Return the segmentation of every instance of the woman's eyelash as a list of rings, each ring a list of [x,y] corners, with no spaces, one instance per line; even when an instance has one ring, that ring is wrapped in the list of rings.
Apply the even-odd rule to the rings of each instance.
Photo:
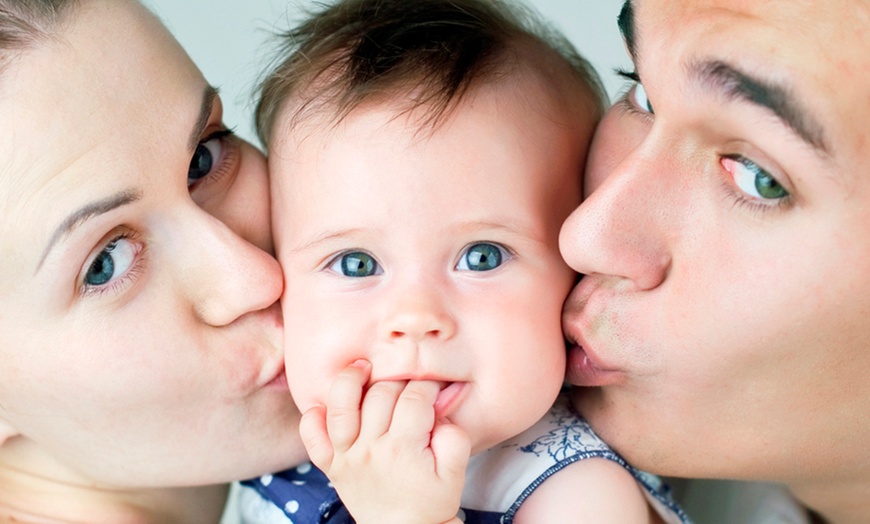
[[[107,293],[118,293],[124,290],[122,289],[135,282],[144,270],[146,250],[145,246],[141,245],[137,251],[135,258],[130,266],[123,275],[104,285],[92,285],[83,283],[79,290],[79,295],[83,298],[104,296]],[[126,241],[137,242],[138,234],[132,231],[126,231],[115,236],[109,241],[104,244],[98,253],[98,255],[106,251],[112,245],[116,245],[120,242]],[[88,265],[89,270],[93,261],[93,259]]]
[[[144,269],[141,257],[141,254],[124,275],[106,286],[95,287],[91,286],[87,286],[83,287],[81,293],[82,297],[100,297],[110,293],[117,294],[121,292],[127,287],[135,283],[138,279]]]
[[[191,167],[188,172],[188,185],[189,191],[193,192],[203,187],[219,182],[232,169],[239,157],[239,147],[236,141],[234,128],[222,128],[211,133],[200,140],[194,153],[194,159],[200,153],[200,149],[210,142],[217,141],[220,145],[220,155],[216,158],[212,158],[213,164],[208,167],[208,172],[200,171],[201,166],[191,160]]]
[[[234,137],[236,133],[234,127],[232,128],[225,128],[217,130],[211,133],[205,137],[200,140],[199,143],[202,144],[215,139],[223,139],[229,137]]]

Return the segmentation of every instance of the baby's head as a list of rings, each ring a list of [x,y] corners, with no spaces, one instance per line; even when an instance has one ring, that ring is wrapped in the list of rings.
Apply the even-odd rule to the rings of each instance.
[[[303,411],[325,401],[335,374],[360,358],[372,362],[372,381],[422,379],[443,382],[435,411],[467,430],[475,453],[523,431],[547,412],[562,384],[566,356],[560,321],[562,304],[576,278],[560,257],[557,242],[561,223],[580,202],[582,173],[588,145],[604,106],[604,94],[594,72],[563,39],[514,5],[482,0],[348,0],[317,13],[289,35],[285,58],[263,84],[257,119],[261,137],[269,150],[275,244],[285,275],[284,309],[288,379],[295,400]]]

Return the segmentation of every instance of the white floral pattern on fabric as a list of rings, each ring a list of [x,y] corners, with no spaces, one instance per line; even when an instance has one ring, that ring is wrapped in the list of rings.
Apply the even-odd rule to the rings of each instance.
[[[466,475],[466,485],[461,505],[467,515],[466,524],[510,524],[523,503],[540,484],[572,463],[589,458],[602,458],[616,462],[628,470],[643,489],[648,501],[667,523],[690,524],[691,520],[673,499],[668,488],[659,477],[637,470],[629,465],[597,436],[585,420],[573,411],[566,396],[561,394],[552,408],[538,423],[519,435],[471,458]]]

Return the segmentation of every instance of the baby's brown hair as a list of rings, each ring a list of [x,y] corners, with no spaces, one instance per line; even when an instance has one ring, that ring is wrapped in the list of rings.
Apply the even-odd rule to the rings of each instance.
[[[340,0],[307,17],[302,23],[283,35],[278,61],[261,84],[256,112],[256,124],[260,140],[268,147],[277,114],[286,100],[294,96],[298,105],[293,118],[294,123],[308,115],[329,109],[337,122],[359,105],[375,99],[385,99],[401,91],[410,99],[409,111],[426,106],[429,123],[435,123],[455,104],[472,85],[494,75],[501,75],[516,65],[509,52],[520,42],[527,41],[549,49],[563,58],[578,79],[589,87],[600,117],[606,105],[607,97],[597,73],[564,37],[525,7],[502,0]],[[578,96],[589,97],[588,93],[578,92]]]

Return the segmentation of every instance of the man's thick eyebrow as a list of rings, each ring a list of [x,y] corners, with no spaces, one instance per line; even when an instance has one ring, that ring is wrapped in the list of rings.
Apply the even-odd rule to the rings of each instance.
[[[724,62],[713,60],[690,65],[690,71],[705,85],[721,91],[730,98],[745,101],[768,110],[777,117],[780,121],[817,152],[827,156],[830,152],[822,126],[817,123],[797,101],[787,87],[753,77]],[[637,59],[637,41],[633,0],[626,0],[618,16],[618,25],[633,60]]]
[[[631,56],[633,60],[636,60],[636,51],[634,7],[631,0],[626,0],[622,7],[617,19],[617,24]]]
[[[128,204],[135,202],[141,198],[141,193],[131,190],[127,190],[101,200],[87,204],[81,208],[67,216],[55,230],[50,239],[43,252],[36,270],[37,273],[42,266],[50,250],[64,237],[85,222],[96,217]]]
[[[194,151],[201,139],[209,120],[215,99],[218,94],[218,90],[209,84],[204,91],[198,116],[193,128],[189,139],[188,148],[189,151]]]
[[[768,110],[787,127],[791,129],[799,138],[809,145],[817,152],[826,156],[830,154],[822,127],[801,105],[787,86],[758,78],[753,77],[722,61],[714,60],[692,64],[689,68],[690,74],[695,77],[704,85],[722,93],[728,98],[743,101]]]

